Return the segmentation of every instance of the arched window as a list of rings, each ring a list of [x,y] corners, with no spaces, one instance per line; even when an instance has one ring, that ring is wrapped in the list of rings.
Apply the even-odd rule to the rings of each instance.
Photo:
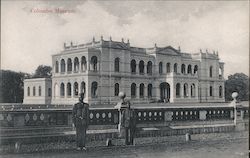
[[[148,97],[151,98],[152,96],[152,84],[148,84]]]
[[[194,74],[197,74],[198,70],[198,66],[196,64],[194,67]]]
[[[195,85],[194,82],[191,86],[191,97],[195,97]]]
[[[52,91],[51,93],[51,88],[48,88],[48,97],[51,97]]]
[[[176,97],[180,97],[180,83],[177,83],[176,86]]]
[[[222,98],[222,92],[223,94],[222,90],[222,86],[219,86],[219,97]]]
[[[131,73],[136,73],[136,62],[133,58],[133,60],[131,60],[131,65],[130,63],[131,69]]]
[[[27,90],[27,96],[30,96],[30,87],[28,87]]]
[[[37,95],[36,94],[36,89],[37,88],[33,87],[33,96]]]
[[[160,62],[159,65],[159,74],[162,74],[163,73],[162,62]]]
[[[67,64],[67,71],[70,72],[72,71],[72,60],[69,58],[68,57]]]
[[[189,84],[185,83],[183,89],[184,87],[184,97],[188,97],[188,85]]]
[[[210,86],[209,91],[210,96],[213,96],[213,88],[214,87]]]
[[[81,93],[85,93],[85,82],[83,80],[81,83],[81,90],[80,91]]]
[[[152,62],[150,61],[148,61],[147,66],[147,74],[152,75]]]
[[[120,60],[119,58],[115,58],[114,68],[115,72],[119,72],[119,68]]]
[[[182,64],[181,67],[181,73],[184,74],[186,73],[186,69],[185,64]]]
[[[39,86],[39,96],[41,96],[41,86]]]
[[[86,71],[87,68],[86,65],[87,64],[85,56],[82,56],[81,59],[81,71]]]
[[[170,69],[171,64],[169,63],[168,62],[166,66],[167,72],[168,73],[172,72],[171,71],[171,67]]]
[[[140,87],[140,98],[143,98],[144,96],[144,85],[145,84],[141,83],[139,89]]]
[[[119,92],[119,85],[120,84],[116,83],[114,89],[114,95],[117,96],[118,96]]]
[[[178,71],[178,64],[176,62],[174,65],[174,72],[177,73]]]
[[[131,98],[136,98],[136,85],[137,84],[133,83],[131,85]]]
[[[186,73],[191,74],[192,74],[192,66],[190,65],[188,65],[188,72]]]
[[[59,71],[59,65],[58,61],[56,61],[55,68],[55,73],[58,73]]]
[[[213,75],[213,68],[214,67],[210,66],[209,71],[209,76],[212,77]]]
[[[61,59],[61,72],[64,73],[65,71],[65,60],[63,59]]]
[[[76,56],[74,59],[74,72],[78,72],[79,70],[79,60]]]
[[[78,96],[79,91],[78,88],[78,83],[76,81],[74,84],[74,96]]]
[[[97,97],[97,93],[98,83],[94,81],[93,83],[92,81],[91,88],[91,94],[92,98],[96,98]]]
[[[140,74],[144,74],[144,61],[141,60],[139,63],[139,72]]]
[[[91,70],[93,71],[97,71],[97,61],[98,63],[97,58],[96,56],[92,56],[91,59]]]
[[[61,83],[60,88],[60,96],[63,97],[65,96],[65,88],[64,83]]]
[[[72,94],[71,93],[71,83],[67,83],[67,95],[69,98]]]

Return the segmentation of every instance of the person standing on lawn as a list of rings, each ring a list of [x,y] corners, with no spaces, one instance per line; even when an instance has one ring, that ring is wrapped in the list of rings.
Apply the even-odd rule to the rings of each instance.
[[[83,102],[84,97],[84,93],[80,93],[79,102],[75,104],[74,104],[72,112],[72,116],[73,128],[76,129],[76,140],[77,150],[87,150],[85,145],[86,143],[86,131],[88,127],[89,121],[89,104]]]

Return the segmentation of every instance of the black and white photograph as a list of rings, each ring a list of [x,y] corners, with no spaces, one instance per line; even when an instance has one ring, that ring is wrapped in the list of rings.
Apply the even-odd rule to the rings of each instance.
[[[1,0],[1,41],[0,64],[0,158],[39,158],[43,157],[62,158],[198,158],[249,158],[249,17],[249,0],[102,0]]]

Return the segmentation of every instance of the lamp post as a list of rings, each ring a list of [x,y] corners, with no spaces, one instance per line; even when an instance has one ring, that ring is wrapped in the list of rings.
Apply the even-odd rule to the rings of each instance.
[[[234,108],[234,123],[236,126],[237,114],[237,106],[236,108],[237,103],[237,99],[236,98],[238,97],[238,93],[237,92],[233,92],[232,94],[233,102],[232,100],[232,105]]]

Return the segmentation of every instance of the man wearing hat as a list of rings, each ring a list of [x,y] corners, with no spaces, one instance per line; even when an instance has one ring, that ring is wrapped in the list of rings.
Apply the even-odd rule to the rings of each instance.
[[[86,131],[88,126],[89,120],[89,106],[88,104],[83,102],[84,97],[84,93],[80,93],[79,102],[75,104],[74,104],[72,112],[72,117],[73,127],[77,128],[76,129],[76,136],[77,150],[85,150],[86,152],[85,142],[86,144]]]

